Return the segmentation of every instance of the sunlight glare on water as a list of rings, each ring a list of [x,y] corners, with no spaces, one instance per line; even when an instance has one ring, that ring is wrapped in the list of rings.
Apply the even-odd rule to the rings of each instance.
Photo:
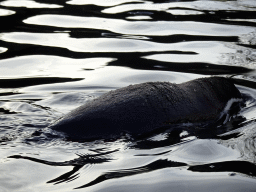
[[[35,8],[61,8],[62,6],[51,4],[39,3],[35,1],[31,0],[6,0],[8,1],[4,1],[0,3],[0,5],[8,7],[18,7]]]
[[[255,23],[256,0],[169,0],[163,1],[129,0],[5,0],[0,3],[0,18],[4,24],[0,30],[0,179],[0,192],[45,191],[49,192],[66,191],[128,192],[133,191],[148,192],[177,191],[214,192],[218,191],[233,192],[247,191],[254,192],[256,187],[256,170],[255,166],[256,142],[255,120],[256,104],[256,48],[256,32]],[[132,135],[126,132],[116,137],[91,140],[75,140],[62,133],[47,127],[52,123],[81,105],[86,104],[110,91],[134,84],[149,82],[165,81],[178,84],[198,78],[211,76],[231,77],[242,95],[243,101],[239,106],[228,106],[223,113],[224,122],[220,119],[212,124],[186,122],[173,125],[166,124],[163,130],[159,129],[145,136]],[[108,131],[101,127],[87,127],[85,122],[85,130]],[[157,112],[165,106],[154,107]],[[199,99],[203,94],[195,91]],[[178,111],[187,111],[178,107]]]

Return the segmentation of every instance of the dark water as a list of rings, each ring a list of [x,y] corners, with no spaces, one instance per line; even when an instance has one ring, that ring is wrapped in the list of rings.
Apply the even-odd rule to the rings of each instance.
[[[210,191],[256,191],[256,121],[256,78],[255,74],[256,60],[256,1],[252,0],[179,1],[111,0],[16,0],[7,0],[0,3],[1,32],[0,37],[0,186],[0,192],[13,191],[133,191]],[[76,142],[67,140],[58,133],[45,130],[40,135],[37,131],[46,127],[57,118],[88,101],[111,90],[133,84],[150,81],[167,81],[178,83],[193,79],[213,75],[232,77],[243,94],[245,105],[238,114],[229,118],[227,122],[217,127],[201,127],[197,125],[189,125],[195,132],[187,132],[184,124],[173,131],[159,134],[143,140],[136,140],[123,138],[113,141]]]

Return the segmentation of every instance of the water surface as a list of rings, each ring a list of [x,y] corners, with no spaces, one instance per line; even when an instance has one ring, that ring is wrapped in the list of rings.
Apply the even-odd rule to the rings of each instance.
[[[3,24],[0,31],[0,168],[0,191],[126,191],[238,191],[255,191],[256,185],[255,145],[256,83],[255,71],[256,65],[256,15],[256,2],[252,0],[237,0],[233,1],[217,0],[185,1],[107,0],[50,0],[46,1],[36,0],[7,0],[0,3],[0,18]],[[45,128],[55,120],[79,106],[111,90],[134,84],[151,81],[165,81],[179,83],[198,78],[211,76],[221,76],[233,78],[238,88],[242,92],[245,104],[239,112],[217,127],[201,127],[195,124],[181,125],[169,132],[163,132],[142,140],[135,140],[127,135],[116,140],[84,142],[71,141],[61,134]]]

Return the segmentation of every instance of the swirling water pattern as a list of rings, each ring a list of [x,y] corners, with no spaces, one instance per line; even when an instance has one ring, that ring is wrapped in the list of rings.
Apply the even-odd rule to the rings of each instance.
[[[136,0],[7,0],[0,2],[0,17],[2,24],[0,31],[0,168],[0,191],[137,191],[255,191],[256,185],[256,148],[255,116],[256,112],[256,78],[255,74],[256,62],[256,15],[256,2],[252,0],[203,0],[199,1],[187,0],[160,0],[156,1]],[[227,118],[224,124],[214,127],[205,127],[201,125],[187,124],[142,140],[134,140],[127,135],[117,140],[109,141],[77,142],[67,140],[62,134],[43,129],[59,117],[86,102],[111,90],[132,84],[150,81],[167,81],[178,83],[197,78],[212,75],[232,77],[244,97],[245,104],[237,114]]]

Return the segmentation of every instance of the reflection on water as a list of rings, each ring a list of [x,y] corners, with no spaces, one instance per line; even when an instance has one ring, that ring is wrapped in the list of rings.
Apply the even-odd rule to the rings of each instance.
[[[199,1],[181,0],[158,1],[136,0],[47,0],[5,0],[0,3],[0,18],[3,24],[0,31],[0,168],[0,191],[151,191],[233,191],[255,191],[256,183],[255,135],[256,85],[255,67],[256,61],[256,35],[255,20],[256,2],[252,0],[203,0]],[[84,142],[69,141],[61,134],[45,128],[52,122],[73,109],[111,90],[130,85],[150,81],[167,81],[178,83],[211,75],[221,75],[233,78],[244,97],[245,105],[238,114],[231,117],[228,122],[217,127],[207,127],[195,124],[181,125],[166,132],[161,132],[149,138],[136,140],[126,135],[117,140]]]
[[[5,9],[0,9],[0,16],[6,16],[10,15],[15,14],[15,13],[16,12]]]
[[[20,1],[14,0],[6,0],[8,1],[4,1],[0,3],[0,5],[8,7],[17,7],[34,8],[60,8],[64,6],[62,6],[53,4],[49,4],[41,3],[30,0],[18,0]]]
[[[118,19],[113,19],[93,17],[85,17],[49,15],[41,15],[26,19],[22,22],[29,24],[50,26],[62,28],[81,28],[94,29],[107,30],[116,33],[130,35],[141,35],[154,36],[184,34],[195,35],[199,35],[216,36],[217,33],[219,37],[220,36],[236,36],[249,33],[255,30],[253,27],[248,27],[235,25],[231,25],[227,26],[223,24],[205,23],[201,22],[171,21],[137,21],[135,22]]]
[[[101,68],[105,66],[110,62],[114,60],[110,58],[95,58],[77,59],[67,58],[56,56],[52,56],[40,55],[34,56],[25,56],[17,57],[1,60],[1,67],[0,76],[3,78],[18,78],[25,77],[46,76],[71,77],[76,78],[80,77],[85,79],[87,70],[93,70]]]

